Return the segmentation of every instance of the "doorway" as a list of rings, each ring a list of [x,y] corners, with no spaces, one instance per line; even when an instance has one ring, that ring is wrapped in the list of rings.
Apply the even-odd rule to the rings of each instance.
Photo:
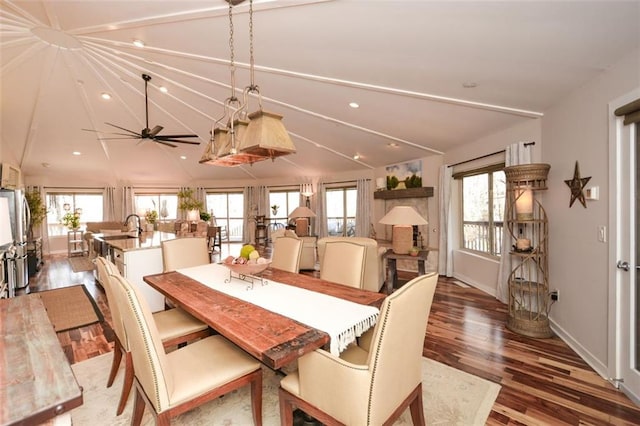
[[[615,117],[613,111],[640,97],[640,87],[610,104],[610,183],[609,226],[611,238],[609,249],[610,314],[609,329],[609,371],[613,383],[633,400],[640,405],[640,269],[640,251],[635,250],[640,239],[640,203],[638,193],[640,186],[640,178],[638,158],[640,151],[640,123],[624,125],[622,117]]]

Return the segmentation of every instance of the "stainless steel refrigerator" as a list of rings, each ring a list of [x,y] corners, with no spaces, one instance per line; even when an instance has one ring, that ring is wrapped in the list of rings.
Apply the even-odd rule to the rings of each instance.
[[[9,212],[14,242],[12,246],[6,247],[7,252],[5,255],[6,262],[5,271],[7,281],[11,289],[24,289],[28,291],[27,239],[27,234],[30,224],[30,213],[27,201],[23,190],[16,190],[0,189],[0,197],[8,198]]]

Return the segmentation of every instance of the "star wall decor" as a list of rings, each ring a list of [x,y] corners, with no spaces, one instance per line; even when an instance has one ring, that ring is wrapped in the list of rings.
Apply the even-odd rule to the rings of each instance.
[[[570,180],[566,180],[564,181],[569,187],[571,191],[570,208],[574,203],[577,198],[585,208],[587,207],[584,192],[583,193],[584,188],[591,178],[592,177],[581,178],[580,173],[578,161],[576,161],[575,165],[573,178]]]

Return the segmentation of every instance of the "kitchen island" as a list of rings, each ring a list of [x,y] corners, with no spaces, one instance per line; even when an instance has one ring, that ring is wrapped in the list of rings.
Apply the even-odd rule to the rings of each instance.
[[[154,231],[141,233],[137,238],[127,233],[109,234],[94,234],[96,252],[110,260],[117,266],[119,271],[129,282],[137,287],[144,296],[152,312],[160,311],[165,309],[165,300],[163,295],[144,282],[144,276],[163,272],[163,264],[161,248],[161,242],[177,238],[175,234]],[[101,277],[96,276],[97,280],[102,283]]]

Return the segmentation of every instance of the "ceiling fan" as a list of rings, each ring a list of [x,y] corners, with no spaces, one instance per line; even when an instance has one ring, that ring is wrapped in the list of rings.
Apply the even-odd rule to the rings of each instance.
[[[176,147],[175,143],[181,143],[186,144],[199,145],[201,142],[197,142],[184,140],[180,138],[195,138],[199,135],[191,134],[159,135],[159,134],[163,127],[158,125],[151,129],[149,128],[148,97],[148,82],[152,77],[146,74],[142,74],[142,77],[145,82],[145,105],[146,127],[139,132],[139,133],[116,125],[108,122],[104,123],[108,125],[127,132],[128,133],[110,133],[116,135],[124,136],[125,137],[111,138],[102,138],[103,140],[126,139],[138,139],[143,140],[148,139],[155,142],[175,148]],[[85,129],[82,130],[97,132],[95,130]]]

